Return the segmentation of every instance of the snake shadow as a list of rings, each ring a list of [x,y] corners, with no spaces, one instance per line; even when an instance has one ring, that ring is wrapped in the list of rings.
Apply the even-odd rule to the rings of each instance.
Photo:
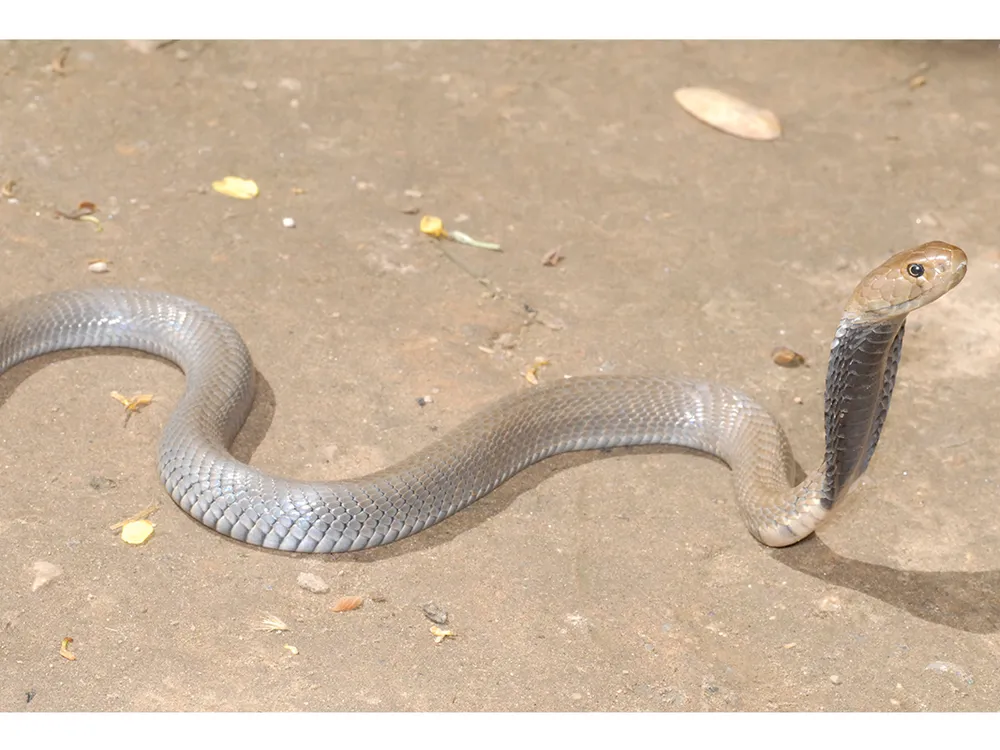
[[[963,572],[959,571],[909,571],[849,558],[835,552],[815,534],[795,545],[778,549],[756,546],[779,564],[823,582],[862,593],[928,622],[971,633],[988,634],[1000,631],[1000,571]],[[488,496],[446,520],[418,534],[383,547],[347,554],[347,559],[363,563],[374,562],[441,545],[507,509],[521,495],[532,490],[556,473],[614,456],[681,453],[705,459],[704,453],[668,446],[645,446],[564,454],[534,465],[516,475]],[[707,456],[715,463],[725,466],[721,461]]]
[[[781,564],[830,584],[854,590],[884,602],[923,620],[970,633],[986,634],[1000,632],[1000,571],[992,570],[976,572],[948,571],[907,571],[844,557],[832,550],[818,536],[814,535],[792,547],[770,550],[771,556]]]
[[[778,549],[756,546],[776,562],[825,583],[857,591],[926,621],[971,633],[988,634],[1000,631],[1000,571],[963,572],[959,571],[908,571],[845,557],[832,550],[815,534],[795,545]],[[514,476],[491,494],[448,519],[418,534],[383,547],[347,554],[347,559],[363,563],[378,561],[441,545],[507,509],[521,495],[532,490],[556,473],[614,456],[637,455],[687,454],[703,459],[708,458],[726,468],[723,462],[692,450],[667,446],[644,446],[563,454],[534,465]],[[805,475],[799,468],[800,481]]]
[[[4,405],[17,388],[34,374],[55,363],[80,359],[90,356],[108,357],[113,356],[150,361],[167,365],[179,371],[175,364],[161,357],[132,349],[108,347],[104,348],[81,348],[44,354],[21,363],[0,376],[0,408]],[[248,463],[266,435],[272,423],[276,409],[276,399],[273,389],[260,371],[255,369],[256,377],[255,396],[251,411],[230,449],[231,454],[241,461]],[[151,461],[155,462],[155,457],[151,457]]]
[[[828,584],[854,590],[905,611],[920,619],[966,632],[985,634],[1000,632],[1000,571],[963,572],[959,571],[926,572],[901,570],[845,557],[835,552],[814,535],[795,545],[780,549],[759,548],[780,564]],[[332,560],[371,563],[443,545],[507,509],[523,494],[533,490],[554,474],[613,456],[682,453],[706,457],[698,452],[668,446],[646,446],[564,454],[534,465],[514,476],[491,494],[444,521],[417,534],[384,547],[332,556]],[[276,410],[276,395],[265,377],[258,371],[255,399],[249,416],[231,448],[232,454],[241,461],[248,463],[268,432]],[[92,354],[126,356],[165,362],[156,356],[125,349],[103,349],[59,352],[38,357],[13,368],[0,379],[0,408],[19,384],[49,364]],[[302,554],[255,548],[261,552],[284,557],[298,557]],[[222,534],[215,534],[220,540],[246,551],[246,546]],[[183,514],[203,534],[205,529],[198,521]]]

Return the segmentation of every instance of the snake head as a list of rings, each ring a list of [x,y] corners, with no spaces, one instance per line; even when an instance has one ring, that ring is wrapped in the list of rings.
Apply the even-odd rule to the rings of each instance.
[[[932,241],[911,249],[898,253],[870,272],[858,285],[846,309],[848,315],[869,318],[888,318],[902,316],[937,299],[953,288],[964,278],[967,268],[967,256],[962,249],[941,241]]]

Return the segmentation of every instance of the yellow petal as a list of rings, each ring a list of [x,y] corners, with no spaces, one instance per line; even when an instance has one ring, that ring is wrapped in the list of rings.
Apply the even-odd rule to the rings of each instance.
[[[439,217],[424,215],[420,221],[420,231],[434,237],[441,237],[444,233],[443,221]]]
[[[431,634],[435,637],[435,643],[441,643],[446,637],[454,637],[455,633],[450,630],[446,630],[441,628],[436,625],[432,625],[430,629]]]
[[[59,654],[66,659],[72,661],[77,659],[76,655],[69,651],[69,645],[75,640],[71,637],[66,637],[62,639]]]
[[[259,192],[258,186],[254,181],[237,177],[227,176],[221,180],[212,182],[212,186],[215,191],[227,196],[245,200],[249,200],[258,196]]]
[[[537,373],[541,367],[547,366],[551,363],[543,357],[536,357],[533,363],[526,368],[523,374],[526,380],[533,385],[538,385]]]
[[[151,522],[145,519],[141,519],[125,524],[122,528],[121,536],[122,540],[129,544],[138,545],[144,543],[150,536],[153,532],[154,526]]]

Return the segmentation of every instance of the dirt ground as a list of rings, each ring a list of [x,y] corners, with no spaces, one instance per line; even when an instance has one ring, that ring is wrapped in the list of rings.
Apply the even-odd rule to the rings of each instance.
[[[280,475],[332,480],[384,467],[511,390],[530,388],[521,372],[539,356],[541,381],[588,373],[691,373],[742,387],[776,413],[807,469],[822,457],[825,356],[843,304],[862,274],[890,253],[935,238],[963,246],[971,258],[968,278],[954,293],[911,317],[899,382],[881,447],[851,499],[816,537],[788,550],[768,550],[749,537],[734,510],[731,476],[719,462],[675,450],[640,450],[564,456],[534,467],[458,516],[402,542],[360,554],[312,557],[260,551],[208,531],[174,506],[156,477],[155,444],[184,383],[179,370],[154,358],[122,352],[58,354],[27,363],[0,377],[0,705],[6,711],[120,710],[639,711],[767,710],[992,711],[1000,708],[1000,528],[998,501],[1000,318],[1000,53],[994,43],[172,43],[146,53],[120,43],[4,43],[0,48],[0,181],[17,180],[0,205],[1,304],[52,289],[125,285],[178,293],[214,307],[244,333],[264,382],[236,454]],[[771,144],[720,134],[679,109],[671,91],[685,85],[714,86],[776,111],[785,135]],[[158,501],[155,535],[142,547],[128,547],[108,527]],[[433,240],[417,230],[422,213],[504,249],[494,252]],[[260,197],[243,202],[212,192],[211,183],[227,174],[256,179]],[[421,604],[446,609],[454,636],[436,644]],[[111,392],[155,394],[154,404],[128,419]],[[94,202],[102,226],[54,217],[84,201]],[[785,370],[770,359],[779,344],[803,353],[810,366]],[[59,565],[62,574],[32,591],[38,561]],[[335,615],[329,607],[348,594],[365,598],[361,609]],[[297,583],[303,572],[324,579],[330,591],[315,594]],[[280,634],[257,629],[269,614],[291,627]],[[94,258],[111,261],[104,276],[87,270]],[[76,661],[59,656],[66,636]]]

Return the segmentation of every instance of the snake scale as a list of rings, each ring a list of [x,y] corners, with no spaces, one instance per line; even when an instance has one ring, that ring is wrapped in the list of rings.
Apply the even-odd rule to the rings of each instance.
[[[682,446],[715,455],[730,465],[735,478],[737,507],[752,536],[768,546],[786,546],[809,535],[867,467],[884,425],[900,358],[906,315],[954,288],[966,274],[967,257],[960,248],[933,241],[891,257],[864,277],[848,302],[833,341],[826,384],[826,450],[822,464],[794,487],[795,465],[786,435],[773,417],[746,394],[722,384],[673,377],[585,376],[531,389],[499,401],[442,438],[391,467],[357,479],[329,482],[297,481],[267,474],[232,457],[228,449],[250,411],[254,394],[254,367],[246,344],[234,328],[210,309],[180,297],[150,291],[103,289],[61,291],[24,299],[0,311],[0,374],[23,361],[49,352],[90,347],[124,347],[158,355],[178,365],[186,375],[186,389],[161,435],[158,471],[169,494],[184,511],[214,530],[248,544],[299,552],[343,552],[381,546],[427,528],[483,497],[520,470],[562,452],[654,444]]]

